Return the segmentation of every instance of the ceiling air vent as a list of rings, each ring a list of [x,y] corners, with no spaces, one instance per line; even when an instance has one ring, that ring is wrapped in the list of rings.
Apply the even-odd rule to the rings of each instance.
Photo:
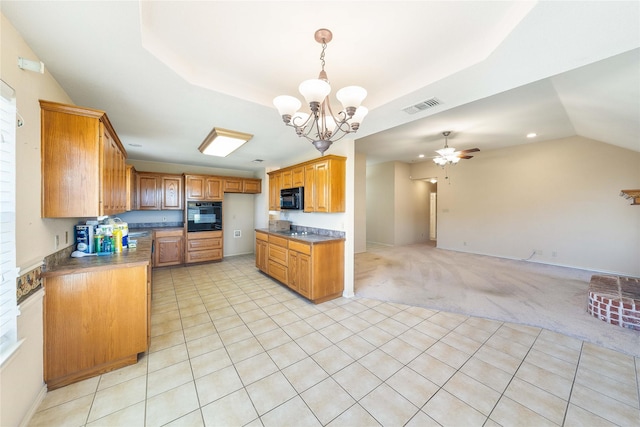
[[[251,161],[254,163],[261,163],[265,160],[261,159],[255,159]]]
[[[416,104],[402,109],[405,113],[412,114],[443,104],[440,100],[434,97],[421,102]]]

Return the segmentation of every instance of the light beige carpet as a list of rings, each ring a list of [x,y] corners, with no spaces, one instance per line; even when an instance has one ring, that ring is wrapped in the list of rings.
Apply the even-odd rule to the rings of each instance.
[[[608,324],[591,316],[586,312],[589,282],[592,274],[599,274],[590,271],[554,266],[525,261],[512,260],[438,249],[429,244],[388,247],[377,245],[370,246],[367,252],[355,255],[355,292],[357,296],[413,305],[439,310],[540,327],[561,333],[635,356],[640,356],[640,332]]]

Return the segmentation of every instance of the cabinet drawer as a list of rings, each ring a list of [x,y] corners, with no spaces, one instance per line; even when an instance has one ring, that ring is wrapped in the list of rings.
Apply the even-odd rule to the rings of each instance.
[[[288,246],[289,250],[293,250],[308,255],[310,255],[311,251],[311,245],[290,240],[288,244]]]
[[[256,238],[257,240],[268,241],[268,234],[260,232],[256,232]]]
[[[280,264],[271,260],[269,260],[268,274],[275,279],[285,284],[289,283],[288,282],[288,274],[287,276],[288,271],[287,267]]]
[[[268,257],[270,261],[274,261],[284,266],[288,266],[288,249],[278,246],[269,243],[268,250]]]
[[[184,233],[184,229],[180,229],[176,230],[154,230],[155,236],[156,238],[169,237],[183,237]]]
[[[288,239],[271,235],[269,237],[269,243],[275,245],[280,246],[285,248],[287,247]]]
[[[218,260],[222,259],[222,249],[212,249],[210,250],[200,250],[193,252],[187,252],[187,263],[210,261]]]
[[[193,239],[188,240],[188,246],[187,248],[188,252],[197,251],[202,251],[216,249],[222,249],[222,238],[210,238],[208,239],[203,239],[191,240]]]

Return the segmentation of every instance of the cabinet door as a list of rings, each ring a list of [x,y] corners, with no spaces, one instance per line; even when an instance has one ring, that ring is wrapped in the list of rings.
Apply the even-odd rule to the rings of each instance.
[[[268,243],[263,240],[256,239],[256,267],[263,272],[268,273],[268,266],[267,249]]]
[[[292,170],[292,187],[301,187],[305,185],[304,180],[304,167],[300,166],[293,169]]]
[[[183,198],[182,193],[182,176],[162,176],[162,202],[161,206],[162,210],[181,210],[183,206],[182,203]]]
[[[268,175],[269,177],[269,210],[275,211],[280,210],[280,188],[281,190],[280,181],[280,173],[273,173]],[[305,196],[306,198],[306,191]]]
[[[185,178],[186,196],[187,200],[205,200],[205,176],[194,176],[186,175]]]
[[[159,267],[171,265],[177,265],[182,264],[183,255],[184,251],[183,246],[183,237],[179,236],[172,236],[170,237],[157,237],[155,241],[155,267]]]
[[[282,172],[281,173],[281,187],[282,189],[286,189],[293,188],[292,179],[292,170],[286,170]]]
[[[315,164],[314,170],[315,174],[314,181],[315,186],[314,197],[315,198],[314,203],[315,212],[330,212],[329,200],[329,192],[330,188],[329,183],[329,161],[322,161]]]
[[[316,190],[315,179],[315,168],[313,164],[305,166],[304,204],[304,212],[315,212],[315,194]]]
[[[126,168],[126,202],[125,210],[127,211],[138,210],[137,195],[137,173],[133,165],[127,165]]]
[[[205,200],[212,201],[218,201],[223,199],[222,184],[222,179],[211,177],[206,178]]]
[[[293,290],[297,292],[299,287],[298,278],[299,275],[298,270],[299,253],[291,250],[288,250],[288,279],[287,286]]]
[[[140,173],[138,176],[138,188],[139,194],[138,198],[140,210],[159,210],[161,206],[159,198],[160,188],[161,183],[159,181],[157,175],[149,175]]]
[[[110,134],[101,125],[102,137],[102,150],[103,160],[101,193],[102,213],[109,216],[114,210],[114,196],[113,191],[114,187],[115,163],[115,148]]]
[[[241,193],[243,189],[243,182],[242,178],[225,178],[223,184],[225,193]]]
[[[257,194],[261,193],[261,180],[259,179],[243,179],[243,193],[248,194]]]
[[[311,293],[311,257],[308,255],[302,253],[298,253],[297,266],[297,275],[298,273],[297,282],[298,287],[297,290],[301,295],[311,299],[314,297]]]

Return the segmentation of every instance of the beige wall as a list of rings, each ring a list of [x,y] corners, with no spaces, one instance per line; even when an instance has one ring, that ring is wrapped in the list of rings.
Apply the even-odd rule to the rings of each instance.
[[[56,250],[54,242],[56,234],[61,237],[60,249],[73,244],[73,232],[74,219],[41,219],[40,130],[40,114],[39,99],[70,103],[70,99],[48,72],[41,74],[20,70],[17,66],[17,58],[22,57],[32,60],[39,60],[6,18],[2,14],[0,26],[2,44],[0,62],[1,78],[15,90],[18,112],[24,120],[24,126],[17,130],[16,169],[16,233],[17,245],[16,263],[22,269],[28,268]],[[1,406],[0,425],[5,426],[18,425],[33,412],[44,394],[43,372],[42,291],[21,305],[21,313],[17,321],[18,337],[25,340],[14,356],[2,366],[0,385]],[[65,231],[69,237],[69,242],[64,244]]]
[[[621,189],[640,188],[640,153],[576,136],[558,140],[535,143],[478,153],[473,160],[463,160],[460,164],[449,169],[449,180],[445,180],[445,171],[429,162],[412,165],[413,177],[438,177],[438,247],[449,249],[516,259],[528,259],[535,249],[542,252],[531,257],[531,261],[608,272],[640,276],[640,206],[629,206],[629,201],[619,196]]]
[[[359,153],[355,153],[354,200],[355,207],[354,210],[354,216],[356,220],[354,224],[354,238],[355,242],[354,247],[354,253],[366,252],[367,231],[366,227],[367,221],[366,208],[366,155]]]
[[[388,162],[386,163],[378,164],[367,167],[366,178],[366,214],[367,218],[366,231],[366,235],[367,241],[377,243],[389,245],[394,245],[394,239],[395,210],[394,195],[394,178],[395,162]]]

